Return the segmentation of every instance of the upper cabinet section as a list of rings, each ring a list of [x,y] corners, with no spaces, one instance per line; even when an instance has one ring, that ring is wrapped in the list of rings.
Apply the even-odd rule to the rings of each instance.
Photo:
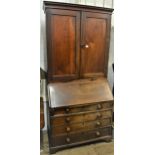
[[[67,81],[75,79],[102,76],[106,77],[107,73],[108,55],[110,35],[110,28],[111,14],[113,9],[98,7],[79,5],[63,3],[49,2],[44,2],[44,8],[46,15],[46,34],[47,40],[48,74],[48,82],[59,81]]]

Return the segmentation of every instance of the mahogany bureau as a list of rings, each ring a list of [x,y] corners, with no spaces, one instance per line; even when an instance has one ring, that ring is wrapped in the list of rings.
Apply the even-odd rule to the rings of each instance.
[[[89,79],[77,80],[71,82],[61,83],[52,83],[48,85],[49,100],[49,124],[48,122],[49,128],[49,133],[50,149],[51,153],[61,149],[69,147],[96,141],[101,140],[108,140],[112,138],[112,124],[113,102],[113,97],[107,81],[105,78],[98,78],[100,79],[93,80]]]
[[[79,145],[102,140],[108,140],[112,138],[112,125],[113,101],[113,97],[107,81],[108,60],[110,39],[111,20],[111,16],[113,9],[107,8],[81,5],[44,1],[44,8],[46,19],[46,31],[47,53],[47,66],[48,94],[49,104],[47,108],[48,116],[48,132],[50,153],[53,153],[59,150]]]

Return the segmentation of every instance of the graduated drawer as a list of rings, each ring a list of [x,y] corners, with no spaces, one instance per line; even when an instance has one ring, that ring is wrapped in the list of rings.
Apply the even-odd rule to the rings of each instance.
[[[96,112],[96,111],[93,112],[81,113],[73,115],[56,116],[52,116],[51,118],[51,122],[53,126],[57,126],[62,125],[76,123],[81,122],[92,121],[105,118],[110,117],[112,117],[112,109],[108,109],[106,110],[101,110]]]
[[[81,131],[94,130],[94,129],[103,127],[111,125],[112,121],[112,118],[105,118],[105,119],[94,121],[85,122],[81,123],[68,124],[61,126],[57,126],[52,128],[52,134],[54,135],[58,135],[68,133],[76,133],[77,131]]]
[[[72,134],[68,134],[59,136],[53,136],[51,137],[52,141],[51,141],[53,146],[59,146],[63,145],[72,144],[80,142],[88,141],[90,140],[91,142],[94,138],[95,141],[97,138],[104,138],[106,136],[112,136],[112,128],[110,127],[106,127],[104,128],[100,128],[95,130],[91,130],[84,132],[80,132]]]
[[[82,114],[81,115],[67,116],[68,115],[64,116],[54,117],[51,118],[51,122],[52,126],[61,126],[67,124],[78,123],[83,122],[83,118],[84,118]]]
[[[98,120],[106,118],[112,117],[112,109],[108,109],[106,110],[100,111],[89,113],[83,115],[84,119],[85,122],[90,121]]]
[[[112,118],[110,117],[111,118],[106,118],[95,121],[91,121],[87,122],[84,123],[84,128],[83,129],[84,131],[97,129],[98,128],[106,127],[107,126],[111,126],[112,124]]]
[[[84,123],[75,123],[70,125],[68,124],[69,125],[57,126],[52,128],[52,133],[53,135],[66,134],[67,133],[68,134],[69,133],[76,132],[83,129],[84,127]]]
[[[99,110],[103,109],[112,108],[113,106],[113,102],[99,102],[101,103],[96,103],[92,104],[92,103],[90,104],[77,107],[70,107],[58,108],[54,109],[54,107],[51,111],[51,114],[54,115],[69,114],[75,113],[88,111]]]

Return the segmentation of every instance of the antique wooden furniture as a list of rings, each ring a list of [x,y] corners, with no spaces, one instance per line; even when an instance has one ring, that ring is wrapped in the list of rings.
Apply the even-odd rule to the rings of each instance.
[[[63,81],[89,77],[103,76],[106,77],[107,75],[108,55],[110,35],[111,24],[111,13],[113,9],[102,8],[100,7],[87,6],[71,4],[51,2],[44,2],[44,7],[46,15],[47,52],[48,64],[48,82],[59,81]]]
[[[113,98],[106,78],[100,78],[96,80],[89,79],[77,80],[71,82],[61,83],[52,83],[48,85],[50,103],[50,107],[49,114],[50,112],[49,127],[49,131],[51,152],[54,152],[59,149],[66,148],[70,146],[74,146],[76,145],[99,140],[108,140],[112,138],[112,122],[113,102]]]
[[[47,47],[48,73],[47,77],[48,81],[48,96],[49,100],[48,115],[48,129],[50,152],[53,153],[61,149],[88,143],[100,140],[112,139],[112,123],[113,101],[113,97],[106,78],[107,77],[108,55],[110,37],[111,21],[111,14],[113,9],[108,8],[88,6],[44,1],[44,8],[46,16],[46,25]]]

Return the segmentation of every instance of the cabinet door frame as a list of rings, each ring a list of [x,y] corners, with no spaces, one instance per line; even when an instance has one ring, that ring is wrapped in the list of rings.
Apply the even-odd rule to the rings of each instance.
[[[81,20],[81,46],[85,45],[86,45],[87,41],[86,43],[86,28],[87,30],[86,23],[86,19],[89,18],[97,18],[106,20],[106,29],[105,44],[104,55],[104,59],[103,74],[97,73],[85,74],[83,69],[85,64],[83,56],[83,52],[85,52],[85,48],[83,48],[81,47],[81,53],[80,58],[81,62],[80,69],[80,77],[84,78],[93,77],[102,76],[107,77],[108,65],[109,54],[110,38],[111,22],[111,16],[110,14],[102,13],[92,12],[86,11],[82,11]]]
[[[80,11],[69,10],[55,9],[47,9],[46,12],[46,29],[47,47],[47,53],[48,65],[47,69],[48,75],[48,82],[59,81],[66,81],[76,79],[80,78],[79,77],[79,73],[80,49],[80,14],[81,16]],[[54,64],[52,60],[54,59],[53,40],[52,36],[53,32],[53,28],[51,22],[53,19],[53,15],[70,16],[75,17],[75,52],[75,74],[70,74],[58,75],[54,75]]]

